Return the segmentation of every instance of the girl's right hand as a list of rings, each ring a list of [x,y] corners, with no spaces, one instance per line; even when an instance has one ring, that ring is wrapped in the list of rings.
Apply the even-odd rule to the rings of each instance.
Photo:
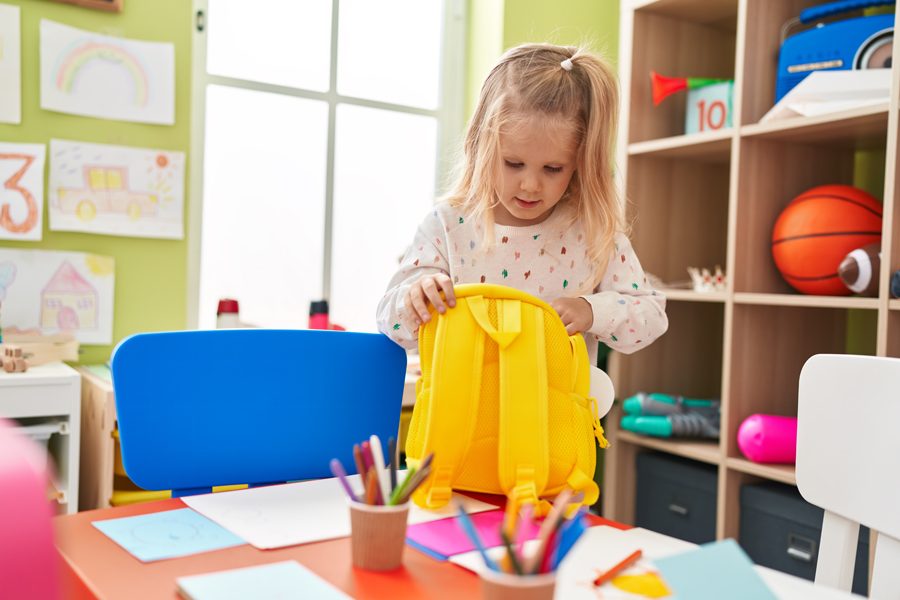
[[[416,327],[428,322],[431,317],[428,307],[430,303],[438,312],[442,314],[447,311],[447,306],[455,308],[456,302],[452,282],[449,276],[444,273],[434,273],[422,277],[410,286],[405,299],[405,304],[410,310],[410,316],[413,320]],[[440,292],[445,293],[442,299]]]

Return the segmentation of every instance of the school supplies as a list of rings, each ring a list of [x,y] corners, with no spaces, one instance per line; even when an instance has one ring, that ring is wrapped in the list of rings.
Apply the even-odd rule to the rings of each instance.
[[[724,598],[731,600],[776,600],[775,596],[755,570],[752,562],[733,539],[727,539],[722,541],[703,545],[696,550],[656,560],[656,565],[667,584],[679,598],[689,598],[693,600],[718,600]]]
[[[418,469],[413,468],[408,471],[406,477],[401,484],[397,486],[396,459],[392,449],[388,464],[385,465],[382,446],[379,438],[373,434],[369,440],[354,445],[353,453],[363,484],[363,493],[358,495],[354,492],[338,459],[331,459],[332,471],[340,481],[350,499],[355,502],[361,500],[370,505],[398,505],[405,504],[418,487],[427,479],[431,472],[430,465],[434,455],[429,455],[422,462]],[[389,439],[389,448],[394,448],[393,438]],[[343,478],[338,472],[344,473]]]
[[[635,564],[643,555],[642,550],[638,549],[633,552],[608,570],[599,575],[594,579],[593,584],[597,588],[610,581],[621,573],[621,572]]]
[[[188,508],[131,517],[94,521],[92,525],[144,563],[163,559],[183,556],[240,545],[247,542],[218,524]]]
[[[446,518],[425,523],[410,525],[407,531],[407,544],[439,560],[446,560],[451,556],[475,550],[473,542],[458,525],[455,518]],[[470,519],[478,535],[486,547],[500,546],[502,543],[504,512],[498,509],[469,515]],[[539,531],[539,524],[524,520],[516,533],[516,539],[523,543],[527,540],[536,539]]]
[[[285,561],[183,577],[177,579],[179,594],[189,600],[241,600],[247,598],[314,598],[324,600],[350,600],[350,597],[296,561]]]
[[[347,494],[337,478],[324,479],[252,488],[219,493],[182,497],[184,503],[260,549],[271,549],[348,536],[350,532],[350,521],[346,503]],[[451,506],[436,511],[425,510],[413,505],[410,509],[409,523],[420,523],[454,516]],[[495,510],[495,506],[472,498],[460,497],[469,513]],[[353,490],[362,490],[360,476],[355,474],[346,477]],[[407,474],[400,471],[400,478]]]
[[[566,486],[583,493],[582,502],[587,506],[596,502],[600,491],[592,478],[596,464],[596,439],[606,446],[594,399],[589,397],[590,367],[585,343],[581,335],[568,336],[558,314],[546,303],[524,292],[500,285],[468,284],[455,286],[457,305],[419,328],[419,349],[423,374],[417,383],[417,397],[407,443],[407,464],[415,467],[432,451],[435,455],[432,476],[412,497],[421,507],[436,508],[446,505],[453,489],[506,494],[516,506],[560,493]],[[537,514],[547,514],[549,503],[539,503]],[[484,459],[485,454],[495,454],[497,461]],[[478,452],[477,459],[469,459],[469,452]]]

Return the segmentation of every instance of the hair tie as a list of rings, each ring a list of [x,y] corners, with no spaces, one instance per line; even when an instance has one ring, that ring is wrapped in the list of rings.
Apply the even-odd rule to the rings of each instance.
[[[565,70],[567,71],[571,71],[573,67],[573,63],[571,58],[568,58],[560,62],[561,67]]]

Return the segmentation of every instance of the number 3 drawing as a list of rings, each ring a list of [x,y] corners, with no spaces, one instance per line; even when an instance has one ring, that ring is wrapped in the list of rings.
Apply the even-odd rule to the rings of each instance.
[[[13,220],[9,203],[4,203],[0,209],[0,226],[10,232],[15,233],[25,233],[31,231],[37,223],[39,212],[39,207],[31,191],[19,185],[20,181],[35,160],[34,156],[22,154],[8,154],[0,153],[0,160],[24,160],[24,165],[3,183],[4,187],[20,194],[25,202],[27,210],[27,214],[21,222],[17,223]]]

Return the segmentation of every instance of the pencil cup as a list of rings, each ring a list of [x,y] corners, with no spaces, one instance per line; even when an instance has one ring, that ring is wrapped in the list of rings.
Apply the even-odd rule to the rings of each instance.
[[[350,501],[352,558],[353,565],[363,569],[378,571],[392,570],[400,566],[405,543],[409,503],[397,506],[371,505]]]
[[[483,600],[552,600],[554,595],[556,578],[555,572],[537,575],[528,575],[522,576],[489,570],[481,572],[482,592]]]

